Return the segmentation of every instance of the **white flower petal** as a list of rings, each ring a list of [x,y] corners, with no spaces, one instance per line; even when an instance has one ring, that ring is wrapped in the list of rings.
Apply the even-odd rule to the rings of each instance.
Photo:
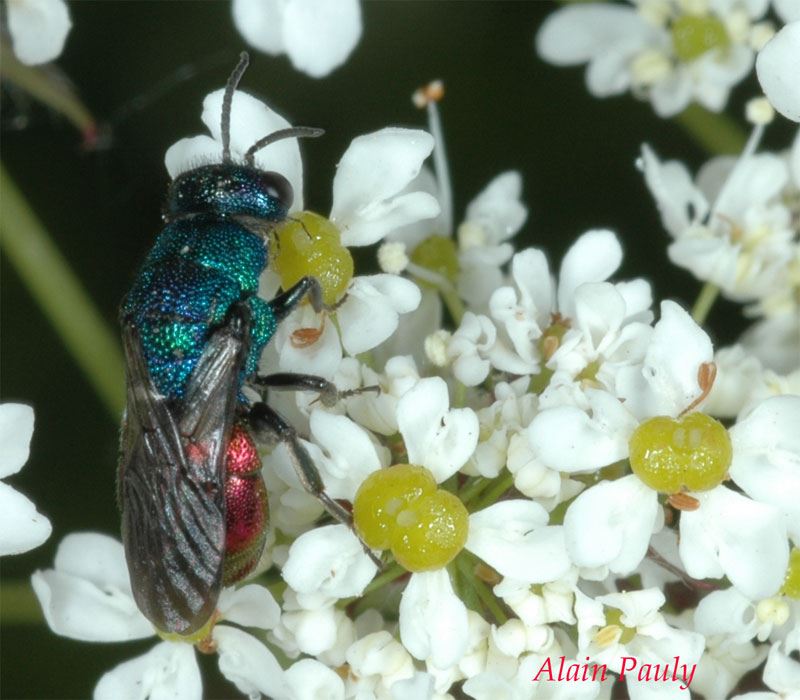
[[[509,500],[499,502],[470,516],[469,535],[465,546],[504,576],[530,583],[543,583],[556,580],[564,575],[570,567],[564,543],[563,532],[561,526],[547,526],[548,518],[547,512],[538,503],[520,500]]]
[[[151,636],[154,631],[152,626],[140,612],[133,599],[122,544],[109,537],[94,533],[75,533],[67,536],[60,544],[56,555],[55,570],[37,571],[32,575],[32,584],[49,626],[58,634],[86,641],[120,641]]]
[[[527,217],[527,209],[520,201],[522,186],[522,177],[518,171],[506,171],[495,177],[469,204],[465,213],[465,221],[478,221],[488,233],[492,234],[492,241],[496,243],[507,239],[521,228]]]
[[[787,700],[795,700],[800,686],[800,664],[787,653],[782,653],[780,649],[780,643],[775,643],[771,649],[764,669],[763,678],[766,685]]]
[[[391,696],[392,700],[432,700],[435,696],[434,678],[431,674],[419,671],[416,671],[412,678],[400,680],[392,684],[391,689]]]
[[[345,687],[342,678],[332,669],[314,659],[304,658],[295,663],[284,672],[284,679],[293,700],[345,700]]]
[[[427,467],[433,473],[437,483],[441,483],[463,466],[474,451],[479,438],[479,423],[476,414],[469,408],[449,409],[449,397],[446,383],[439,376],[421,380],[401,397],[397,406],[397,421],[399,430],[405,442],[409,463]]]
[[[0,404],[0,478],[5,478],[18,472],[29,458],[29,449],[34,427],[34,413],[32,407],[23,404],[13,403]]]
[[[333,498],[343,498],[352,501],[361,482],[371,473],[381,468],[382,464],[376,446],[362,427],[345,416],[333,414],[323,410],[314,410],[310,417],[310,430],[315,442],[322,447],[327,458],[320,464],[327,493]]]
[[[350,221],[342,232],[341,240],[344,245],[355,246],[369,245],[380,240],[397,229],[419,221],[434,219],[440,212],[440,205],[435,198],[425,192],[410,192],[405,194],[401,194],[387,201],[376,202],[364,208]]]
[[[772,0],[773,7],[775,11],[783,21],[785,23],[793,22],[800,19],[800,2],[797,0]]]
[[[21,62],[28,65],[35,65],[52,61],[60,55],[72,24],[67,5],[63,0],[14,0],[6,4],[9,34],[12,40],[14,52]]]
[[[680,236],[688,226],[695,221],[702,220],[709,210],[708,202],[702,191],[695,186],[691,176],[684,164],[677,161],[660,162],[652,149],[646,143],[642,148],[642,156],[640,164],[648,188],[656,201],[664,227],[673,236]]]
[[[232,13],[235,26],[247,43],[254,48],[271,55],[277,55],[284,51],[283,27],[286,4],[285,0],[233,0],[232,7]]]
[[[315,78],[323,77],[345,62],[360,38],[362,30],[361,8],[358,0],[289,0],[285,7],[283,32],[286,51],[295,68]]]
[[[375,680],[380,680],[383,684],[389,685],[396,680],[413,677],[414,671],[413,660],[404,646],[385,630],[367,634],[351,645],[346,651],[346,660],[350,667],[351,673],[358,677],[376,676]]]
[[[280,619],[280,607],[270,592],[263,585],[249,584],[237,589],[225,588],[221,593],[217,604],[217,608],[225,620],[244,626],[271,629],[277,625]]]
[[[546,256],[541,250],[531,248],[520,251],[513,257],[511,269],[512,276],[520,291],[520,301],[523,306],[532,306],[540,322],[546,324],[550,322],[549,316],[554,310],[554,287]]]
[[[571,6],[560,9],[547,17],[536,37],[536,49],[542,59],[557,65],[571,65],[585,62],[598,55],[611,51],[621,43],[636,35],[643,35],[646,25],[638,14],[633,8],[599,4]]]
[[[183,173],[203,165],[219,162],[221,158],[221,146],[219,142],[207,135],[196,135],[198,136],[184,138],[171,145],[165,153],[165,165],[170,177],[174,179]]]
[[[58,634],[83,641],[100,641],[104,642],[123,641],[148,637],[154,634],[154,628],[141,613],[132,598],[114,588],[101,588],[83,579],[54,570],[36,571],[32,576],[31,583],[42,607],[45,618],[50,628]]]
[[[602,282],[609,278],[618,268],[622,260],[622,248],[615,234],[611,231],[598,229],[589,231],[580,236],[567,252],[562,260],[559,276],[558,293],[558,311],[570,318],[574,318],[574,293],[578,286],[587,282]]]
[[[266,356],[273,347],[278,356],[278,366],[283,372],[311,373],[331,380],[342,361],[342,352],[340,340],[335,323],[331,320],[314,312],[310,304],[304,304],[289,315],[289,317],[280,323],[272,343],[268,346]],[[306,328],[322,331],[313,343],[297,342],[296,338],[302,338]],[[261,367],[266,371],[274,371],[274,364],[268,365],[268,357],[262,357]]]
[[[392,202],[418,174],[423,162],[433,150],[433,138],[422,130],[386,128],[379,131],[354,138],[338,165],[333,185],[333,205],[330,218],[341,230],[343,245],[366,245],[377,240],[389,231],[381,226],[380,217],[393,214]],[[412,205],[411,210],[419,208],[420,214],[417,219],[433,218],[440,212],[435,198],[426,193],[417,193],[417,197],[407,200],[412,193],[405,193],[399,198]],[[412,223],[413,219],[406,218],[402,225]],[[373,235],[372,226],[381,233]]]
[[[234,94],[231,105],[230,144],[233,159],[242,158],[245,152],[257,141],[267,135],[292,126],[285,118],[270,108],[267,104],[248,94],[237,90]],[[278,172],[288,180],[293,189],[294,199],[291,209],[295,211],[302,209],[302,167],[298,139],[290,138],[277,141],[258,151],[255,156],[255,164],[261,170]],[[215,140],[220,143],[220,153],[218,163],[221,159],[221,118],[224,90],[220,89],[207,95],[204,100],[201,118]]]
[[[128,570],[122,543],[107,535],[89,532],[71,533],[64,537],[58,547],[54,564],[58,572],[84,579],[99,587],[115,588],[132,596]]]
[[[46,517],[37,512],[35,505],[26,497],[5,483],[0,482],[0,556],[21,553],[37,547],[47,540],[52,531],[52,525]]]
[[[567,550],[572,561],[579,567],[592,567],[607,566],[613,572],[624,576],[634,571],[645,556],[651,535],[659,524],[659,508],[656,492],[648,488],[633,474],[614,481],[603,481],[581,493],[568,508],[564,521],[564,533]]]
[[[759,53],[756,60],[756,70],[759,81],[771,104],[784,116],[794,121],[800,121],[800,85],[796,79],[800,72],[800,21],[795,21],[783,27],[767,44]]]
[[[226,625],[218,625],[213,628],[212,636],[218,647],[218,662],[220,670],[226,678],[234,684],[239,691],[251,697],[258,697],[260,693],[276,700],[282,700],[289,697],[287,688],[284,681],[282,668],[267,647],[251,635],[239,629]]]
[[[607,392],[587,389],[584,394],[589,401],[592,412],[591,418],[584,410],[571,406],[560,406],[542,411],[534,417],[527,430],[528,439],[532,448],[542,462],[551,468],[570,473],[596,469],[624,458],[628,455],[628,440],[637,423],[618,399]]]
[[[770,398],[762,402],[743,420],[731,428],[730,435],[733,447],[733,459],[729,474],[750,497],[777,506],[786,516],[787,525],[794,539],[800,542],[800,505],[797,498],[800,486],[800,396],[787,395]]]
[[[700,600],[694,615],[694,630],[708,637],[718,635],[724,635],[737,643],[744,643],[750,640],[755,636],[758,624],[753,612],[753,604],[735,588],[729,588],[725,590],[713,591]]]
[[[698,382],[698,372],[702,363],[710,363],[713,359],[713,348],[708,336],[679,305],[671,301],[663,301],[661,305],[661,320],[655,325],[650,347],[647,352],[642,371],[656,398],[656,413],[675,416],[690,405],[703,392]]]
[[[162,642],[145,654],[125,662],[103,675],[94,690],[94,700],[141,700],[145,697],[149,700],[202,700],[202,681],[192,645],[176,642]]]
[[[789,550],[784,521],[779,511],[771,506],[759,503],[721,486],[709,492],[691,494],[701,502],[696,511],[686,511],[681,514],[679,552],[687,573],[694,578],[719,578],[724,573],[741,593],[753,600],[774,595],[783,582],[788,564]]]
[[[376,573],[377,567],[364,552],[360,542],[350,529],[343,525],[338,524],[315,528],[305,533],[296,539],[292,544],[289,551],[289,557],[282,571],[283,578],[297,593],[307,593],[318,592],[333,598],[342,598],[360,595]]]
[[[347,293],[347,298],[337,311],[337,318],[340,324],[342,345],[350,355],[355,355],[375,347],[391,336],[397,327],[399,314],[409,313],[418,307],[422,295],[416,284],[396,275],[378,274],[376,275],[355,277],[352,281]]]
[[[446,568],[435,571],[413,574],[405,588],[399,607],[400,624],[400,636],[403,644],[414,657],[420,660],[429,659],[432,664],[440,669],[446,669],[457,663],[466,652],[468,636],[468,626],[467,609],[454,592]]]

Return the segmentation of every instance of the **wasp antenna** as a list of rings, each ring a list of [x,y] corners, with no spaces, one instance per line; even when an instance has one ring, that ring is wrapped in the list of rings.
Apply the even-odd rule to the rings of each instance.
[[[247,52],[241,52],[239,62],[227,81],[223,98],[221,117],[221,134],[223,149],[223,162],[228,164],[231,160],[230,145],[230,126],[232,102],[234,93],[249,63],[249,56]]]
[[[276,141],[288,138],[315,138],[324,135],[324,130],[320,128],[298,126],[279,130],[271,133],[255,142],[247,151],[244,157],[247,165],[253,166],[255,153]]]

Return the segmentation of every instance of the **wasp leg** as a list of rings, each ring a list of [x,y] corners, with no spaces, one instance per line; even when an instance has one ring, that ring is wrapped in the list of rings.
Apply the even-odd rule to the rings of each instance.
[[[302,278],[288,290],[274,298],[269,303],[277,321],[285,319],[298,304],[308,297],[314,310],[319,312],[326,308],[322,298],[322,290],[319,282],[315,277],[307,276]]]
[[[268,375],[257,375],[248,380],[249,384],[257,388],[271,388],[279,390],[310,391],[318,393],[320,402],[327,407],[335,405],[339,400],[368,391],[374,391],[380,394],[380,387],[376,385],[341,391],[331,382],[319,376],[314,375],[291,373],[276,373]]]
[[[332,305],[328,305],[323,302],[321,285],[317,279],[311,275],[302,278],[288,290],[274,298],[269,303],[277,320],[280,321],[286,318],[293,309],[307,297],[310,299],[312,307],[317,313],[323,310],[333,312],[347,300],[347,294],[343,295],[341,299]]]
[[[263,402],[257,402],[251,407],[248,416],[249,425],[255,435],[263,441],[285,444],[299,479],[306,490],[320,501],[331,516],[338,521],[353,529],[353,521],[351,513],[329,496],[324,489],[324,484],[317,468],[310,456],[300,442],[296,430],[280,414]],[[365,552],[378,567],[382,567],[381,561],[359,537],[360,541]]]

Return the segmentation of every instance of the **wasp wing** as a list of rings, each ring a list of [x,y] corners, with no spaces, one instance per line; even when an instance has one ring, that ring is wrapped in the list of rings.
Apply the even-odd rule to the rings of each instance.
[[[150,377],[136,328],[123,323],[123,343],[128,371],[126,419],[123,428],[119,483],[119,495],[122,507],[122,532],[134,596],[140,609],[159,630],[187,635],[199,630],[213,614],[222,582],[225,536],[225,448],[235,416],[240,374],[249,348],[249,326],[246,318],[234,314],[230,322],[213,333],[189,380],[182,401],[170,401],[158,393]]]

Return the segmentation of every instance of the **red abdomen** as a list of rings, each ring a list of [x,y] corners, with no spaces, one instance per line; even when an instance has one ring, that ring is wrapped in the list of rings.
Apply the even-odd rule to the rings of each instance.
[[[224,572],[224,585],[230,585],[240,580],[250,573],[259,561],[265,543],[268,523],[268,501],[267,492],[261,474],[261,461],[254,442],[244,425],[235,424],[226,451],[226,476],[225,487],[226,509],[226,538]]]

